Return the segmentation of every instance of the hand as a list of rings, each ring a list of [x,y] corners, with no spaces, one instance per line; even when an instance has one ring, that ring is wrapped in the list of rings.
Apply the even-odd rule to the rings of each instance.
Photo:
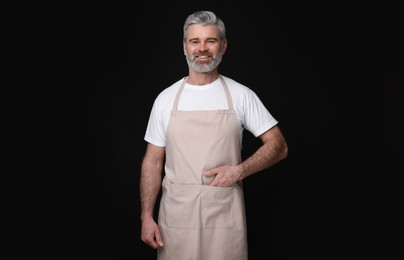
[[[143,220],[142,223],[141,236],[141,240],[156,250],[159,246],[163,246],[163,242],[161,236],[160,231],[156,222],[152,219],[149,220]]]
[[[214,177],[213,181],[211,182],[210,186],[225,187],[230,187],[234,185],[239,179],[240,175],[236,167],[234,166],[229,166],[225,165],[227,166],[222,166],[211,169],[203,173],[207,177]]]

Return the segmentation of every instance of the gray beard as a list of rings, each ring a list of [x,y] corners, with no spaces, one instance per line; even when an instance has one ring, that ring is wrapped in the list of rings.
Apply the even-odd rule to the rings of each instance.
[[[196,63],[196,61],[191,59],[194,56],[186,56],[186,60],[188,64],[189,67],[196,71],[200,73],[205,73],[213,71],[214,69],[218,67],[222,60],[222,55],[220,54],[208,64],[200,64]]]

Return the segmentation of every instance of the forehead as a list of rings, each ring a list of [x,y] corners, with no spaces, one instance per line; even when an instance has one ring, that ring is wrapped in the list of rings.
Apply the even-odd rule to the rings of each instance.
[[[198,39],[215,38],[220,39],[220,34],[219,29],[217,25],[206,25],[194,24],[190,26],[189,26],[186,33],[186,38],[189,39],[200,38]]]

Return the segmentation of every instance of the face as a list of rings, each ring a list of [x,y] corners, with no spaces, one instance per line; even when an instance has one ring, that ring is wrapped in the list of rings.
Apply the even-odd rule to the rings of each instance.
[[[220,34],[218,27],[214,25],[206,25],[206,26],[195,24],[188,27],[186,34],[186,40],[184,44],[184,53],[189,67],[196,71],[201,73],[210,72],[214,70],[221,63],[222,57],[225,52],[227,45],[227,41],[221,41]]]

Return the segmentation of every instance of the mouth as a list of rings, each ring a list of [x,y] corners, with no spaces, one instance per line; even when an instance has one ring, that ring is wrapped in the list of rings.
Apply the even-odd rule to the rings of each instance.
[[[210,56],[204,55],[198,55],[200,56],[196,55],[195,57],[201,59],[205,59],[210,58]]]
[[[194,59],[200,62],[210,62],[212,57],[213,56],[207,55],[196,55],[195,54]]]

